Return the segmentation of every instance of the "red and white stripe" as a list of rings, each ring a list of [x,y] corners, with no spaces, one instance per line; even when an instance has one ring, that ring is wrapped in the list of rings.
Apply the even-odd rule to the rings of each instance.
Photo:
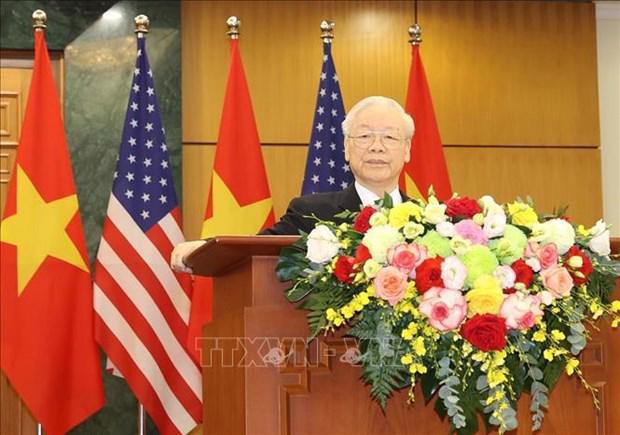
[[[96,338],[117,370],[121,373],[140,402],[163,434],[187,433],[200,422],[202,410],[202,383],[200,369],[185,348],[190,310],[189,287],[171,270],[168,260],[173,247],[184,240],[178,221],[178,209],[167,215],[144,234],[115,196],[111,195],[96,262],[94,296]]]

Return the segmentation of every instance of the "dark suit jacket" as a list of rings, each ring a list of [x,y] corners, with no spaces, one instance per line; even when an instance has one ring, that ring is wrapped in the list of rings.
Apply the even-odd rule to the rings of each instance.
[[[340,222],[333,216],[345,210],[360,211],[361,201],[353,183],[351,185],[342,191],[321,193],[307,195],[295,198],[291,201],[285,214],[275,225],[270,228],[264,230],[259,234],[270,235],[298,235],[300,230],[308,233],[313,229],[317,222],[315,219],[303,217],[314,215],[320,219]]]
[[[303,217],[314,215],[323,220],[329,220],[338,223],[343,222],[333,216],[345,210],[355,211],[359,211],[362,203],[353,183],[343,191],[312,194],[295,198],[291,201],[285,214],[275,225],[270,228],[264,230],[259,234],[268,235],[298,235],[300,230],[309,233],[315,226],[317,222],[315,219]],[[404,201],[410,200],[401,190],[401,196]]]

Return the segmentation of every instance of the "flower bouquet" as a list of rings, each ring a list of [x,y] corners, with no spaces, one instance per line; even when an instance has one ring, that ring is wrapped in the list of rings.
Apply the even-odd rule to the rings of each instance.
[[[449,416],[453,432],[470,435],[478,430],[477,415],[482,414],[488,424],[498,427],[500,433],[517,428],[516,404],[523,391],[531,394],[532,429],[540,429],[549,394],[562,372],[578,377],[598,405],[593,388],[584,377],[577,357],[585,347],[596,318],[608,315],[614,328],[620,324],[620,301],[609,300],[620,272],[620,263],[610,259],[609,229],[601,220],[592,227],[574,226],[560,214],[539,215],[528,200],[499,205],[488,195],[477,200],[456,196],[442,204],[430,193],[428,201],[412,200],[394,206],[388,195],[374,207],[365,207],[359,212],[345,211],[330,221],[318,220],[314,229],[282,252],[277,269],[280,280],[292,282],[286,296],[308,312],[308,321],[313,336],[347,326],[348,334],[358,339],[363,380],[370,385],[370,394],[383,408],[394,390],[409,387],[409,401],[414,401],[414,386],[420,381],[426,402],[437,394],[436,410],[442,417]]]

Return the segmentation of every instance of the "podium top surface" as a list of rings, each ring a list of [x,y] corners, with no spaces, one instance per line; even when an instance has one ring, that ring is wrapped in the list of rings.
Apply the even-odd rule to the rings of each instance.
[[[246,259],[255,256],[279,256],[281,249],[292,244],[298,240],[300,236],[226,236],[222,235],[207,239],[205,244],[190,254],[185,260],[186,265],[191,267],[195,275],[215,277],[220,276]]]

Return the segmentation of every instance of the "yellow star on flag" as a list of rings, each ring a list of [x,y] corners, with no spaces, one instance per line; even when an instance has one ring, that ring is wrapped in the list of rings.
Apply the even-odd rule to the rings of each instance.
[[[213,172],[212,198],[213,204],[213,216],[203,222],[201,237],[203,238],[220,234],[235,235],[255,235],[261,228],[272,208],[272,198],[268,198],[243,206],[238,203],[233,194],[216,172]]]
[[[405,172],[404,177],[405,175],[405,184],[406,186],[405,191],[407,196],[411,198],[423,198],[417,186],[410,175],[409,174]]]
[[[88,272],[88,268],[75,244],[66,232],[66,228],[78,210],[77,195],[73,194],[48,202],[43,199],[24,170],[18,164],[17,168],[16,199],[17,213],[2,220],[0,231],[0,241],[17,246],[17,290],[19,296],[48,255],[71,264],[82,270]]]

